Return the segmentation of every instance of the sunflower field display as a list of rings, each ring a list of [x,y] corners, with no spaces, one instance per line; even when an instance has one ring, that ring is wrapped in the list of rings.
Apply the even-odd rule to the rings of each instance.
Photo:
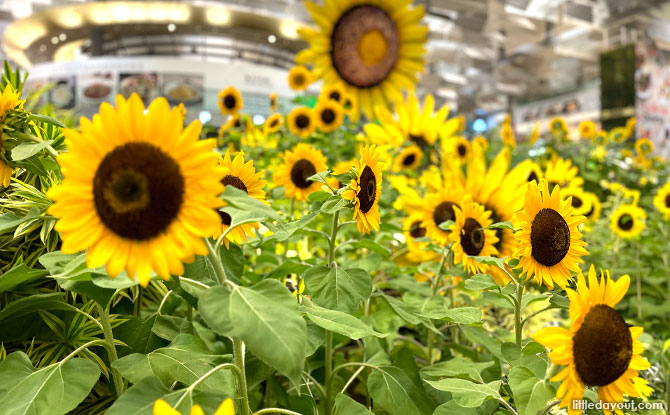
[[[424,9],[404,1],[330,1],[306,4],[317,26],[302,32],[310,43],[286,81],[301,92],[317,78],[325,82],[316,97],[300,92],[289,109],[277,105],[276,95],[268,95],[269,116],[260,124],[244,110],[244,94],[231,85],[219,94],[220,111],[228,117],[223,126],[184,122],[184,109],[158,97],[146,107],[137,95],[100,105],[95,115],[68,126],[52,117],[27,110],[34,98],[23,93],[24,76],[6,66],[0,89],[0,415],[210,415],[410,415],[665,414],[670,404],[670,182],[668,161],[653,156],[653,145],[624,126],[613,132],[597,130],[595,124],[583,124],[575,135],[561,118],[525,137],[507,120],[484,136],[471,136],[464,117],[437,103],[432,95],[419,98],[411,91],[421,66],[426,30],[420,23]]]

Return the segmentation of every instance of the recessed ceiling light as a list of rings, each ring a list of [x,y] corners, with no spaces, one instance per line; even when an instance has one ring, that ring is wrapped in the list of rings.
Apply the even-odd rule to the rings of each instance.
[[[58,43],[59,41],[58,37],[54,36],[51,40],[52,44],[54,44],[54,45]]]
[[[167,28],[168,28],[168,31],[173,32],[176,30],[176,25],[171,23],[170,23]]]
[[[61,33],[59,36],[59,40],[61,41],[65,41],[67,39],[67,35],[65,33]]]
[[[269,35],[268,38],[268,42],[271,43],[275,43],[277,39],[275,35]]]

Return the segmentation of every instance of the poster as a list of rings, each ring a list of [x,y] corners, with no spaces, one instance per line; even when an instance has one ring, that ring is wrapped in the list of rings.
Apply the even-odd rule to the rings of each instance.
[[[670,51],[660,49],[651,42],[639,42],[636,47],[636,60],[635,81],[637,128],[637,137],[645,137],[651,139],[655,144],[656,152],[665,157],[670,156]]]

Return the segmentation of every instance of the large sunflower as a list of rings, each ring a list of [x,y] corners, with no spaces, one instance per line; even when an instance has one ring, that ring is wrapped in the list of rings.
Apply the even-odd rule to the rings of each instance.
[[[659,188],[655,196],[653,201],[655,206],[664,216],[666,220],[670,219],[670,182],[667,182],[663,187]]]
[[[342,124],[343,118],[343,112],[342,108],[338,102],[330,99],[322,99],[313,110],[314,117],[318,127],[321,131],[326,133],[334,131]]]
[[[215,209],[222,206],[218,196],[222,191],[223,170],[217,163],[217,154],[211,151],[216,140],[198,140],[201,130],[201,124],[196,120],[184,129],[178,109],[171,109],[164,98],[157,99],[149,107],[146,113],[141,98],[135,93],[126,101],[120,94],[116,97],[116,109],[104,102],[92,121],[81,118],[81,132],[64,130],[69,151],[58,156],[58,160],[65,178],[61,184],[49,190],[48,196],[57,202],[49,208],[49,213],[60,218],[56,226],[63,239],[61,251],[72,254],[87,249],[87,265],[92,268],[106,264],[108,274],[115,278],[124,268],[131,279],[137,274],[143,287],[148,284],[152,269],[164,279],[183,273],[182,261],[192,261],[194,254],[207,255],[207,248],[203,238],[218,233],[221,223]]]
[[[5,113],[9,110],[16,108],[17,106],[22,107],[24,101],[20,101],[20,94],[18,91],[14,91],[11,85],[7,85],[5,89],[0,96],[0,186],[6,187],[9,186],[13,170],[6,162],[4,158],[4,150],[2,144],[2,124],[4,120]]]
[[[490,266],[479,263],[471,257],[478,256],[496,256],[499,251],[495,248],[495,244],[498,240],[494,230],[484,229],[493,223],[490,218],[491,212],[485,210],[484,206],[472,201],[471,195],[466,195],[459,205],[454,207],[455,213],[455,224],[451,227],[450,241],[453,242],[452,248],[454,256],[454,263],[458,264],[462,262],[465,269],[473,274],[480,273],[485,273],[489,270]]]
[[[312,181],[308,181],[307,179],[317,173],[327,170],[326,158],[320,151],[305,143],[298,143],[295,148],[284,153],[283,157],[284,163],[278,167],[273,177],[274,185],[285,187],[285,195],[298,201],[304,201],[310,193],[320,190],[322,185],[318,182]]]
[[[426,230],[426,234],[436,245],[445,246],[449,243],[450,230],[440,228],[441,224],[448,221],[455,221],[456,217],[455,208],[459,206],[458,203],[462,198],[462,192],[455,189],[455,186],[444,183],[442,188],[436,192],[427,194],[423,204],[424,208],[422,225]]]
[[[267,183],[263,178],[263,172],[256,172],[252,160],[245,163],[243,154],[239,152],[231,162],[230,151],[226,151],[221,164],[224,170],[224,175],[221,183],[225,186],[231,186],[244,191],[252,197],[259,200],[264,201],[265,197],[265,192],[263,189]],[[259,227],[259,223],[247,223],[235,227],[227,234],[223,241],[228,248],[229,241],[239,244],[247,241],[247,235],[252,235],[253,231]],[[222,234],[230,227],[232,218],[229,214],[219,209],[219,213],[222,223]]]
[[[168,403],[161,399],[159,399],[154,404],[153,411],[153,415],[181,415],[181,413],[171,407]],[[213,415],[235,415],[234,403],[232,399],[229,398],[224,400]],[[200,406],[196,404],[190,409],[190,415],[205,415],[204,412]]]
[[[312,73],[305,67],[301,65],[297,65],[290,69],[288,76],[288,83],[291,89],[296,91],[300,91],[304,90],[312,83],[313,79]]]
[[[357,177],[349,183],[349,188],[342,193],[342,198],[353,201],[354,205],[354,218],[356,219],[358,230],[363,234],[370,233],[372,229],[379,230],[380,217],[379,206],[379,200],[381,196],[382,184],[382,171],[383,163],[379,161],[379,152],[375,145],[371,145],[362,147],[360,152],[361,156],[356,167]]]
[[[220,91],[218,95],[218,104],[222,114],[227,115],[235,115],[242,109],[243,105],[243,101],[242,97],[240,93],[235,87],[230,86]]]
[[[453,136],[444,138],[441,139],[442,150],[444,155],[448,160],[444,161],[448,163],[457,165],[461,165],[467,162],[470,155],[471,146],[469,141],[465,137],[459,136]],[[456,161],[456,163],[452,163],[452,161]]]
[[[278,113],[274,113],[267,118],[263,127],[263,133],[267,134],[278,132],[281,127],[284,121],[284,119],[282,115]]]
[[[413,90],[417,79],[416,75],[423,71],[424,44],[427,38],[428,28],[419,24],[425,12],[422,6],[412,8],[408,7],[410,1],[398,0],[344,0],[338,1],[326,0],[324,5],[320,6],[310,1],[304,2],[313,20],[318,26],[317,30],[303,28],[298,32],[310,46],[295,57],[299,64],[313,64],[315,78],[324,80],[326,85],[341,83],[345,85],[347,92],[355,95],[361,109],[369,118],[373,118],[373,111],[376,106],[388,107],[390,102],[399,100],[404,90]]]
[[[518,230],[515,234],[520,246],[514,256],[520,258],[518,267],[523,269],[523,273],[535,278],[538,284],[545,284],[548,288],[553,289],[555,283],[562,288],[566,287],[571,277],[571,271],[579,271],[578,263],[584,262],[580,257],[588,254],[584,247],[586,243],[580,239],[582,235],[576,227],[587,219],[582,216],[575,216],[571,199],[562,200],[560,196],[560,187],[556,186],[553,191],[549,192],[547,183],[543,180],[539,185],[535,182],[531,182],[526,193],[524,209],[515,215],[515,226]]]
[[[608,271],[598,280],[593,264],[588,271],[588,288],[585,277],[580,270],[577,282],[577,290],[566,289],[570,302],[570,313],[571,325],[569,330],[559,327],[548,327],[541,330],[533,336],[535,340],[551,350],[549,357],[555,365],[567,366],[550,380],[556,382],[561,382],[556,394],[561,407],[566,407],[569,415],[582,414],[582,409],[574,409],[573,402],[583,399],[585,387],[597,387],[599,400],[603,402],[622,403],[624,394],[634,397],[648,396],[652,390],[637,371],[649,369],[650,363],[642,356],[643,346],[638,339],[644,330],[640,327],[629,326],[614,308],[621,300],[629,289],[630,279],[626,274],[615,281],[611,279]]]
[[[581,186],[583,183],[583,178],[578,177],[579,169],[577,166],[573,165],[571,159],[563,159],[559,157],[554,157],[549,161],[547,162],[544,177],[547,180],[550,190],[553,190],[554,186],[568,187],[577,186]]]
[[[287,119],[289,130],[294,134],[305,139],[307,137],[315,130],[316,124],[313,113],[308,107],[295,107],[288,115]]]
[[[422,151],[419,147],[415,145],[410,146],[405,148],[396,157],[393,165],[393,169],[398,172],[405,171],[415,171],[421,162],[423,155]]]
[[[421,147],[432,146],[440,134],[440,130],[450,123],[444,123],[449,112],[449,107],[445,105],[434,113],[435,98],[430,94],[426,95],[422,109],[415,95],[411,93],[405,102],[396,102],[394,116],[387,107],[377,107],[375,112],[378,122],[364,125],[364,131],[372,143],[383,145],[402,146],[404,142],[408,140]],[[449,125],[456,125],[454,121]]]
[[[620,237],[626,239],[637,237],[645,227],[646,214],[640,207],[634,204],[620,205],[611,215],[610,222],[610,228]]]

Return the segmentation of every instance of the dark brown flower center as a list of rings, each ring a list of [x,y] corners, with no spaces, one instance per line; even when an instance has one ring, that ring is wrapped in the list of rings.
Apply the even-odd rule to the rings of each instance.
[[[241,125],[241,120],[239,118],[235,118],[233,124],[233,125],[235,128],[239,128]]]
[[[592,308],[586,315],[582,324],[573,337],[573,353],[576,370],[581,380],[588,386],[606,386],[615,381],[626,372],[632,357],[633,343],[632,337],[628,326],[616,310],[604,304],[600,304]]]
[[[270,123],[269,126],[270,128],[274,128],[278,125],[279,121],[279,119],[277,118],[273,118]]]
[[[344,81],[359,88],[370,88],[378,85],[387,78],[395,66],[399,52],[399,35],[394,21],[384,10],[378,7],[369,5],[354,6],[342,14],[333,27],[331,38],[331,56],[334,68]]]
[[[220,182],[225,186],[229,185],[248,193],[247,187],[242,180],[238,177],[231,175],[226,175]],[[231,216],[227,213],[222,211],[218,211],[219,214],[222,220],[223,224],[230,226],[232,220]]]
[[[539,179],[535,171],[531,171],[527,178],[527,181],[530,182],[534,181],[539,182]]]
[[[485,241],[485,234],[479,222],[472,218],[467,218],[461,231],[461,238],[460,236],[461,245],[465,253],[470,256],[477,256],[483,249]]]
[[[458,153],[460,157],[464,157],[466,155],[467,151],[467,149],[465,145],[461,144],[459,144],[457,148]]]
[[[310,124],[310,120],[308,116],[304,114],[299,114],[296,118],[295,122],[297,127],[302,130],[307,128]]]
[[[306,180],[310,177],[317,173],[315,167],[313,163],[306,159],[299,159],[293,166],[290,173],[293,184],[298,188],[305,189],[311,186],[313,182]]]
[[[226,95],[223,100],[224,106],[228,109],[234,109],[236,106],[237,101],[235,97],[232,95]]]
[[[409,154],[402,160],[402,164],[405,166],[411,166],[416,160],[416,155],[414,154]]]
[[[335,120],[336,116],[335,112],[332,109],[328,108],[321,112],[321,119],[323,123],[327,125],[333,123]]]
[[[299,87],[305,84],[306,80],[305,76],[302,74],[297,74],[293,76],[293,83],[297,86]]]
[[[669,208],[670,208],[670,194],[666,195],[665,200],[664,198],[665,206]]]
[[[564,219],[559,213],[552,209],[544,208],[539,211],[533,220],[531,228],[531,255],[537,262],[548,267],[558,264],[567,254],[570,248],[570,230],[568,225]]]
[[[337,91],[331,91],[329,95],[329,99],[339,102],[341,98],[340,93]]]
[[[617,224],[619,228],[625,231],[628,231],[633,228],[634,224],[634,218],[629,214],[625,214],[619,217]]]
[[[117,147],[107,154],[98,167],[93,182],[93,192],[96,211],[102,223],[119,237],[135,240],[145,240],[153,238],[166,231],[170,224],[176,219],[182,205],[184,193],[184,178],[176,161],[158,147],[146,142],[133,142]]]
[[[426,234],[426,229],[422,226],[422,222],[420,221],[416,221],[411,224],[409,231],[409,233],[413,238],[417,238],[424,237]]]
[[[580,197],[572,196],[572,207],[577,209],[583,206],[583,201],[579,198]]]
[[[446,201],[439,204],[433,211],[433,217],[434,223],[438,226],[444,222],[449,221],[455,221],[455,213],[454,208],[459,206],[455,203]]]
[[[409,134],[409,137],[411,141],[420,146],[423,147],[427,146],[428,144],[423,135],[419,135]]]
[[[357,195],[360,202],[360,211],[367,213],[374,205],[376,197],[376,178],[374,172],[369,166],[365,166],[360,177],[360,189],[358,195]]]

